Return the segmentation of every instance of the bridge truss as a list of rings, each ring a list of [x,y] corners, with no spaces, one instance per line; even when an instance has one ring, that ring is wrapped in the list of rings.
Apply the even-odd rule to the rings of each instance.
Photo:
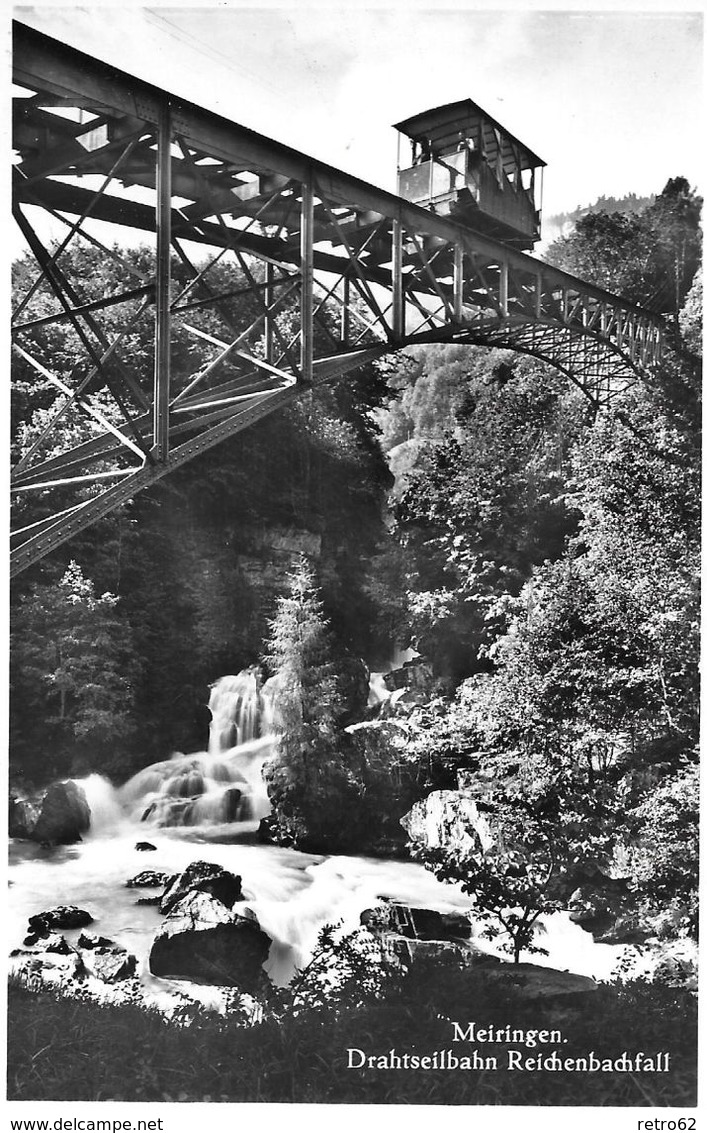
[[[639,378],[661,356],[661,318],[548,265],[122,73],[18,23],[15,28],[13,214],[36,265],[36,276],[16,305],[12,319],[13,351],[25,369],[57,390],[56,400],[38,426],[25,436],[12,474],[13,509],[19,520],[12,535],[11,574],[18,573],[180,465],[301,396],[303,392],[407,344],[453,342],[508,348],[541,358],[566,374],[598,407]],[[79,241],[122,263],[126,286],[93,300],[67,252]],[[69,325],[81,365],[62,370],[37,349],[38,336],[59,321]],[[154,362],[148,375],[130,361],[131,334],[146,325],[154,344]],[[147,273],[119,249],[147,233],[154,239],[154,262]],[[199,343],[199,364],[190,372],[175,366],[176,336]],[[40,234],[48,219],[65,234],[50,243]],[[210,330],[192,324],[196,309],[211,312]],[[173,278],[175,261],[190,280],[179,288]],[[36,315],[36,296],[43,296],[42,315]]]

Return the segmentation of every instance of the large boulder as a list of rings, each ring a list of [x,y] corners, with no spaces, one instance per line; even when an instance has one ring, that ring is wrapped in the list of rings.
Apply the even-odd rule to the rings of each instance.
[[[167,914],[191,892],[208,893],[229,910],[235,902],[243,899],[240,876],[235,875],[214,862],[194,861],[181,873],[172,878],[163,895],[160,905],[160,912]]]
[[[390,933],[383,938],[383,950],[386,955],[393,958],[405,969],[420,961],[435,962],[450,961],[465,968],[474,966],[501,963],[497,959],[484,951],[471,941],[426,939],[412,939],[406,936]]]
[[[53,929],[70,929],[83,927],[93,922],[93,917],[89,912],[76,906],[57,906],[51,909],[30,917],[28,922],[30,934],[34,934],[38,938],[47,936]]]
[[[10,838],[31,839],[33,835],[33,831],[36,824],[39,813],[38,805],[30,799],[21,799],[11,796],[9,802],[8,834]]]
[[[389,671],[382,677],[386,688],[392,693],[401,689],[406,690],[406,697],[412,703],[426,703],[435,692],[439,682],[434,674],[433,667],[428,663],[417,659],[403,663],[402,667]]]
[[[56,933],[50,933],[42,938],[32,934],[25,939],[24,944],[30,946],[21,949],[17,948],[10,951],[10,956],[35,955],[39,952],[46,952],[61,955],[67,955],[75,951],[63,935]]]
[[[243,791],[237,787],[231,787],[224,792],[223,799],[223,804],[224,810],[220,820],[226,823],[231,823],[238,820],[243,808]]]
[[[42,844],[59,845],[71,844],[81,841],[81,837],[90,827],[91,812],[83,789],[72,781],[53,783],[48,789],[41,804],[38,818],[31,831],[32,839]]]
[[[257,832],[258,841],[262,844],[267,845],[274,845],[276,842],[276,824],[273,816],[266,816],[260,820]]]
[[[407,814],[400,820],[411,841],[420,843],[430,848],[443,847],[450,852],[468,853],[480,847],[485,852],[493,846],[493,835],[489,822],[480,811],[475,798],[465,791],[439,790],[432,793],[415,804]]]
[[[599,985],[589,977],[529,963],[501,963],[489,964],[474,970],[470,975],[471,982],[478,978],[480,990],[487,991],[491,988],[497,988],[499,993],[512,992],[515,997],[526,1000],[556,1001],[567,1004],[580,1003],[587,994],[595,993]]]
[[[585,884],[576,889],[569,897],[568,904],[570,919],[592,934],[596,943],[616,945],[620,944],[635,945],[644,944],[655,935],[655,926],[631,908],[624,881],[605,878],[605,885],[599,888],[597,884]]]
[[[594,889],[587,886],[583,886],[576,889],[570,896],[568,902],[568,908],[570,920],[592,934],[603,934],[613,925],[616,915],[607,898]]]
[[[119,944],[105,937],[82,933],[77,943],[85,968],[89,974],[106,983],[115,983],[132,977],[135,973],[137,961],[136,957]]]
[[[155,887],[164,887],[174,879],[175,875],[153,870],[143,870],[132,878],[127,881],[126,885],[128,888]]]
[[[385,902],[377,906],[364,910],[360,918],[361,924],[378,939],[385,955],[404,968],[408,968],[419,960],[432,961],[449,960],[465,967],[489,961],[490,955],[471,941],[471,923],[467,915],[412,907],[394,902]]]
[[[174,905],[154,941],[149,958],[149,967],[153,974],[167,978],[188,980],[199,983],[236,987],[246,992],[257,993],[265,977],[263,969],[272,941],[261,929],[253,913],[245,909],[243,914],[235,913],[210,893],[192,890]]]
[[[616,945],[643,945],[655,935],[653,927],[647,923],[636,913],[626,912],[617,916],[610,925],[598,931],[595,929],[591,932],[596,943]]]
[[[413,940],[442,941],[468,940],[471,936],[471,922],[466,914],[445,913],[432,909],[415,908],[395,902],[388,902],[363,911],[360,918],[361,924],[375,935],[394,933]]]

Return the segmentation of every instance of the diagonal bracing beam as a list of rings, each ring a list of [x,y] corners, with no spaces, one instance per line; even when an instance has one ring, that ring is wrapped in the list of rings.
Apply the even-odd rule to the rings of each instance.
[[[15,485],[22,490],[21,529],[13,540],[12,573],[22,570],[183,463],[319,385],[406,344],[447,341],[509,348],[541,358],[564,373],[598,406],[646,374],[659,359],[663,332],[661,318],[485,235],[432,213],[147,84],[18,24],[15,28],[16,132],[15,215],[39,266],[39,276],[19,306],[15,328],[26,356],[38,358],[33,339],[64,320],[74,326],[86,376],[78,383],[46,364],[61,397],[40,438],[22,452]],[[94,223],[109,224],[118,237],[126,227],[149,234],[156,242],[153,279],[125,264],[141,284],[112,297],[93,294],[70,277],[70,256],[56,262],[77,239],[106,247]],[[101,321],[122,302],[140,301],[152,308],[154,363],[151,383],[134,373],[117,352],[129,326],[111,338]],[[115,414],[94,405],[93,420],[104,432],[62,445],[61,425],[87,412],[83,392],[100,373],[117,404]],[[186,379],[174,357],[177,328],[206,342],[212,357]],[[70,230],[54,251],[43,247],[22,208],[38,208]],[[43,280],[49,282],[58,310],[32,309]],[[173,288],[172,248],[190,276],[185,286]],[[254,307],[241,326],[234,301],[243,295]],[[215,323],[196,325],[202,314],[213,313],[227,335],[213,334]],[[138,452],[144,457],[141,468],[125,466]],[[219,264],[219,286],[212,286],[208,275]],[[105,253],[121,260],[116,246]],[[130,413],[126,395],[139,407]]]

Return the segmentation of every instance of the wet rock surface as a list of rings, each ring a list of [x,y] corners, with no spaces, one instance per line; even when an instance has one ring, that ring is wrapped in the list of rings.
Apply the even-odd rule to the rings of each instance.
[[[243,899],[240,876],[236,875],[214,863],[203,861],[194,861],[180,874],[175,876],[165,890],[160,905],[160,912],[168,914],[189,894],[193,892],[208,894],[229,909],[238,901]]]
[[[407,968],[419,960],[450,960],[466,967],[482,962],[499,962],[471,940],[472,929],[470,920],[465,914],[446,913],[431,909],[413,907],[400,903],[386,901],[361,913],[360,922],[370,932],[379,939],[385,955]]]
[[[243,792],[239,787],[231,787],[224,794],[224,806],[223,821],[228,823],[237,821],[245,804]]]
[[[34,943],[39,945],[39,950],[46,952],[62,955],[67,955],[74,951],[64,936],[58,933],[51,933],[47,936],[42,938],[36,938]]]
[[[375,934],[394,933],[414,940],[446,940],[469,939],[471,935],[471,922],[466,915],[454,913],[445,913],[430,909],[416,908],[394,902],[388,902],[366,910],[361,915],[361,924]]]
[[[137,958],[121,945],[103,936],[81,933],[77,945],[87,972],[105,983],[112,983],[131,978],[136,972]]]
[[[461,941],[426,939],[415,939],[397,934],[389,934],[384,939],[384,949],[386,954],[406,968],[419,961],[453,961],[464,967],[470,967],[479,964],[498,964],[502,962],[485,952],[471,941]]]
[[[210,893],[193,890],[173,905],[153,944],[150,955],[149,966],[152,973],[164,977],[234,987],[250,992],[256,992],[266,978],[263,969],[272,941],[262,930],[252,912],[235,913]]]
[[[38,800],[15,800],[10,812],[11,836],[29,839],[48,846],[73,844],[82,840],[82,835],[89,830],[91,814],[84,790],[72,780],[52,784]]]
[[[137,958],[121,945],[105,937],[93,934],[81,933],[75,945],[70,944],[62,934],[50,933],[44,937],[35,938],[29,948],[12,950],[11,956],[20,959],[20,972],[43,982],[59,979],[61,983],[91,976],[108,985],[131,978],[136,974]]]
[[[57,906],[51,909],[30,917],[28,923],[30,933],[39,937],[46,936],[52,929],[71,929],[83,927],[93,922],[93,917],[88,911],[75,906]]]
[[[433,792],[424,799],[416,803],[400,821],[410,840],[432,848],[444,846],[447,850],[462,853],[474,850],[480,846],[485,852],[493,843],[493,835],[487,819],[480,811],[476,800],[469,791],[440,790]]]
[[[128,888],[136,888],[165,887],[176,875],[152,870],[143,870],[125,883]]]
[[[33,830],[39,815],[39,809],[37,803],[29,799],[20,799],[11,796],[9,802],[8,833],[10,838],[31,839]]]

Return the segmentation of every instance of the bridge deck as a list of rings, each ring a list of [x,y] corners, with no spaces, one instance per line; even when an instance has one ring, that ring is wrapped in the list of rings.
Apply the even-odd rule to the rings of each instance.
[[[660,318],[529,256],[177,98],[19,24],[15,26],[15,121],[14,216],[39,268],[38,279],[13,313],[13,344],[24,365],[54,385],[62,397],[46,425],[28,442],[12,476],[20,527],[13,537],[12,572],[23,569],[175,467],[278,408],[313,383],[325,381],[373,358],[415,342],[445,341],[506,347],[532,354],[559,368],[598,405],[635,380],[659,358],[662,330]],[[125,290],[94,300],[61,255],[78,238],[98,243],[94,221],[155,236],[155,274],[135,280],[135,263],[125,263]],[[78,377],[56,370],[37,345],[39,329],[68,320],[86,363]],[[148,376],[132,367],[125,349],[131,329],[148,320],[154,336],[154,369]],[[208,359],[188,375],[174,363],[176,333],[197,342]],[[59,250],[45,246],[33,221],[39,211],[67,229]],[[175,251],[193,279],[179,294],[171,277],[171,256]],[[217,317],[217,332],[192,325],[189,312],[206,308]],[[226,262],[232,265],[234,288],[213,287]],[[246,291],[250,300],[250,322],[231,303]],[[31,303],[40,288],[51,297],[37,316]],[[124,322],[115,333],[116,307]]]

